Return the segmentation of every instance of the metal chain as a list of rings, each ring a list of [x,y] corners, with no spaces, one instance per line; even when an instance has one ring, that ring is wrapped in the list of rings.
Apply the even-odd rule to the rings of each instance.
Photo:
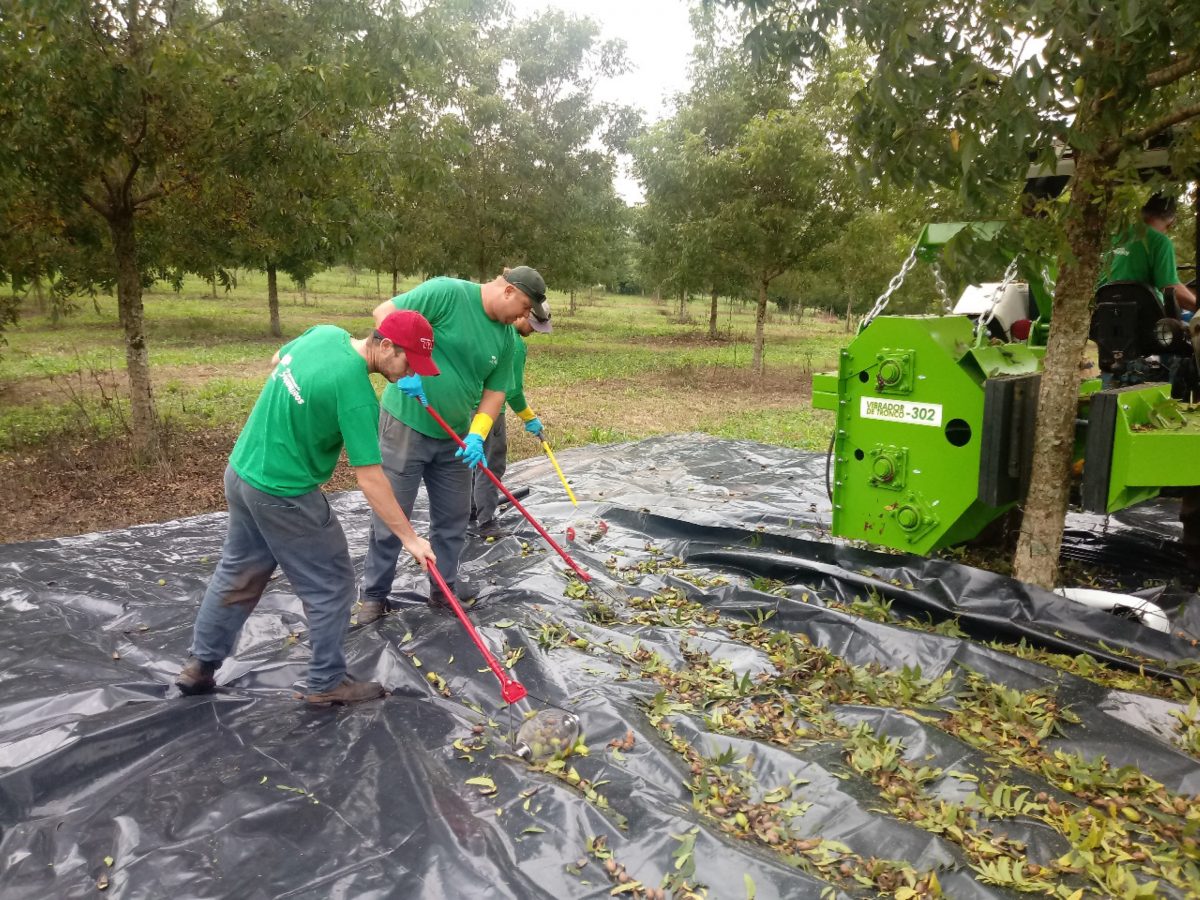
[[[896,275],[892,277],[886,289],[877,299],[872,309],[863,319],[859,327],[860,331],[885,309],[891,296],[904,282],[906,276],[916,264],[918,245],[914,244],[907,258]]]
[[[993,293],[989,307],[980,317],[977,321],[975,331],[975,338],[977,342],[994,317],[999,301],[1015,278],[1019,259],[1019,255],[1011,261],[1005,271],[1002,281]]]
[[[1048,266],[1042,266],[1041,275],[1044,289],[1049,297],[1053,298],[1055,290],[1055,283],[1051,280]]]
[[[948,291],[948,288],[941,271],[941,265],[937,262],[932,263],[932,270],[936,286],[942,299],[942,309],[944,314],[951,314],[953,307],[953,303]]]

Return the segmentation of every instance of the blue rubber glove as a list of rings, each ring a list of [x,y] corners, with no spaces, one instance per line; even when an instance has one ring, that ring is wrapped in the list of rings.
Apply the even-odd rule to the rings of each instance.
[[[423,387],[421,376],[415,373],[397,380],[396,385],[406,396],[418,400],[422,405],[427,407],[429,405]]]
[[[459,449],[455,455],[463,461],[469,468],[473,469],[482,464],[486,469],[484,445],[484,440],[479,434],[469,433],[464,441],[465,446]]]
[[[525,423],[525,430],[532,434],[540,440],[544,440],[544,433],[543,426],[539,418],[536,416]]]

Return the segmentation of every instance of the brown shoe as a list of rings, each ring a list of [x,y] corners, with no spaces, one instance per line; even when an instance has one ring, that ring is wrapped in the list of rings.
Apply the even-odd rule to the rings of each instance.
[[[380,683],[370,681],[364,682],[355,681],[347,675],[342,682],[333,688],[326,691],[304,695],[304,699],[308,704],[317,705],[350,704],[380,698],[386,693]]]
[[[363,600],[360,605],[357,615],[357,622],[361,625],[373,623],[383,618],[387,612],[387,607],[386,602],[373,600]]]
[[[184,695],[192,695],[210,692],[215,688],[215,680],[214,675],[217,665],[200,660],[193,656],[190,656],[175,679],[175,684]]]

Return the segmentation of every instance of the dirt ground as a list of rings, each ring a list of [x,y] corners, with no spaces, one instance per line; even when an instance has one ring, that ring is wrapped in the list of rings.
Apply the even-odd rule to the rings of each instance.
[[[90,442],[72,448],[50,447],[33,455],[0,457],[0,468],[5,489],[0,495],[0,542],[13,542],[123,528],[132,525],[164,521],[224,509],[223,472],[237,434],[233,431],[189,432],[172,440],[164,464],[150,468],[133,465],[121,440]],[[327,489],[340,490],[354,487],[354,477],[341,463]]]
[[[236,429],[180,432],[170,436],[165,462],[156,467],[139,467],[130,460],[123,439],[79,442],[61,441],[24,453],[0,455],[0,475],[5,489],[0,494],[0,544],[116,529],[224,510],[223,471],[237,434]],[[586,434],[590,427],[601,426],[623,436],[693,431],[734,412],[806,408],[812,387],[809,374],[786,370],[757,379],[726,370],[706,368],[684,377],[647,374],[635,379],[539,391],[539,408],[551,436],[569,433]],[[510,460],[540,453],[539,446],[511,421]],[[332,491],[356,488],[355,478],[342,459],[326,489]]]

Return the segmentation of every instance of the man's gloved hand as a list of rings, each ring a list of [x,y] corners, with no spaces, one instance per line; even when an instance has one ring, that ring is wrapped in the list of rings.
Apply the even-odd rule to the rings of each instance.
[[[543,426],[539,418],[535,416],[525,423],[525,430],[541,440],[545,440]]]
[[[418,400],[422,405],[427,407],[429,405],[423,387],[421,376],[415,373],[397,380],[396,385],[404,394],[411,398]]]
[[[469,468],[473,469],[483,464],[486,469],[485,459],[484,442],[483,437],[475,433],[469,433],[464,440],[465,446],[459,449],[455,455],[463,461]]]

